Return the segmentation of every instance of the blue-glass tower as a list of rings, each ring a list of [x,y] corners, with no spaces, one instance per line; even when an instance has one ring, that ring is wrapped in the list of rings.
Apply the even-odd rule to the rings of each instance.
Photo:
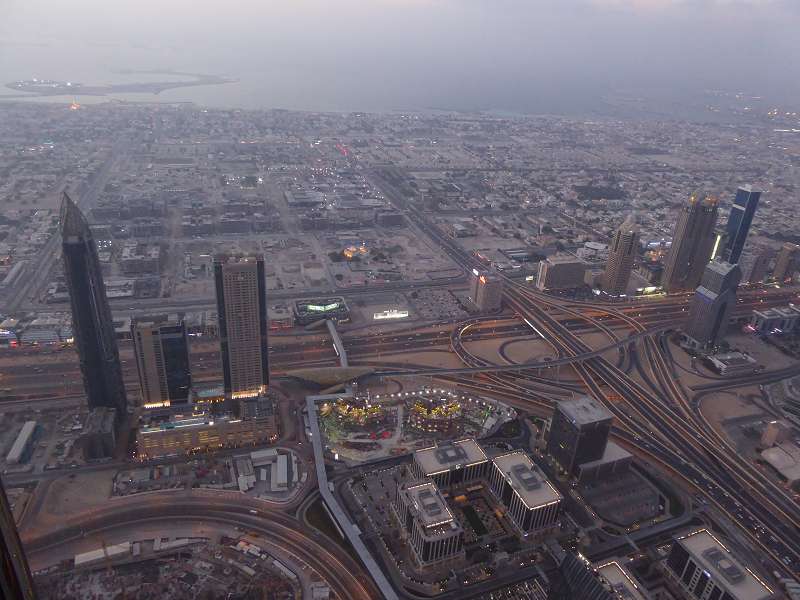
[[[731,264],[738,264],[745,244],[760,197],[761,192],[754,190],[749,186],[742,186],[737,191],[727,224],[725,236],[725,245],[722,252],[722,259]]]

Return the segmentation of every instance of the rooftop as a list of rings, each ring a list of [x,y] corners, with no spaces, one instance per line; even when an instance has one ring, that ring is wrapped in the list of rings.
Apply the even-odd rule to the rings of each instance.
[[[722,587],[736,600],[760,600],[770,598],[772,594],[772,590],[756,577],[754,573],[739,563],[732,555],[728,548],[707,530],[703,529],[678,539],[679,543],[691,554],[694,561],[702,568],[709,573],[717,584]]]
[[[761,453],[761,457],[766,461],[777,471],[790,482],[800,481],[800,447],[790,442],[785,442],[781,444],[767,449]]]
[[[596,567],[597,571],[603,578],[614,590],[618,597],[628,600],[647,600],[649,596],[646,591],[637,584],[633,577],[626,568],[616,561],[611,561]]]
[[[436,485],[431,480],[423,483],[413,483],[408,485],[403,490],[409,500],[409,506],[411,506],[416,518],[428,533],[434,533],[427,530],[442,527],[446,529],[453,529],[458,527],[452,514]]]
[[[483,450],[474,439],[466,439],[450,443],[418,450],[414,453],[414,459],[421,468],[425,475],[429,476],[456,468],[463,467],[486,461],[486,456]]]
[[[517,493],[528,508],[536,508],[562,500],[562,496],[552,485],[524,451],[520,450],[494,457],[493,462],[505,475],[506,479]]]
[[[613,415],[601,404],[596,400],[588,396],[584,396],[571,400],[560,401],[556,407],[575,424],[580,425],[586,425],[607,420],[613,419]]]

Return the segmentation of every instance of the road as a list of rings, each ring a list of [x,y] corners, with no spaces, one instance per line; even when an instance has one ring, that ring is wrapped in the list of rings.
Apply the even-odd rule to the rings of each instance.
[[[573,365],[588,391],[603,402],[616,417],[621,428],[633,436],[632,444],[644,451],[661,456],[661,460],[683,476],[687,485],[697,488],[705,497],[734,523],[738,523],[753,545],[765,552],[765,565],[772,570],[793,575],[800,572],[800,508],[787,494],[746,461],[708,428],[691,409],[689,401],[671,373],[663,353],[650,336],[643,335],[644,360],[660,386],[660,392],[654,394],[600,355]],[[597,317],[603,314],[628,323],[634,331],[644,332],[647,328],[634,317],[607,303],[571,301],[546,295],[505,278],[504,301],[545,339],[559,356],[577,356],[593,350],[556,318],[553,314],[571,315],[594,325],[599,331],[614,335]],[[485,266],[429,222],[381,172],[373,172],[372,179],[406,216],[439,245],[442,250],[465,269]],[[518,382],[510,384],[498,375],[487,375],[495,392],[507,385],[510,393],[518,393]],[[547,403],[547,398],[532,398],[535,407]]]

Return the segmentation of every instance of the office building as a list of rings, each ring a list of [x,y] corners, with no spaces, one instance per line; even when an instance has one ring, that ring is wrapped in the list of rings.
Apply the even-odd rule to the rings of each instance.
[[[489,486],[496,498],[505,506],[507,515],[520,532],[525,536],[551,530],[558,525],[563,497],[546,478],[539,469],[523,451],[519,450],[498,456],[492,459],[489,476]]]
[[[237,256],[216,256],[214,263],[219,335],[220,339],[225,394],[228,399],[234,399],[257,396],[266,392],[269,382],[268,347],[267,333],[268,327],[263,256]]]
[[[670,251],[666,261],[662,282],[664,289],[669,293],[693,290],[699,285],[705,267],[715,252],[714,244],[718,239],[714,232],[718,213],[718,202],[716,198],[695,192],[681,210],[673,237]]]
[[[579,465],[602,459],[606,450],[609,435],[613,420],[613,415],[597,401],[586,396],[575,399],[559,402],[556,406],[551,422],[547,446],[547,451],[563,471],[571,475],[577,474]]]
[[[582,287],[584,283],[586,264],[581,260],[569,254],[555,254],[539,262],[536,287],[541,290],[554,290],[552,291],[575,289]]]
[[[670,583],[686,597],[701,600],[767,600],[775,597],[771,589],[749,569],[743,566],[725,545],[708,530],[704,529],[674,540],[665,564],[665,573]]]
[[[776,253],[771,249],[764,249],[752,254],[744,253],[739,263],[742,273],[742,280],[744,283],[755,284],[763,283],[767,276],[770,264]]]
[[[639,232],[634,219],[631,215],[615,232],[609,247],[607,264],[602,279],[602,289],[608,294],[618,296],[626,293],[629,280],[639,249]]]
[[[435,483],[431,481],[417,481],[403,484],[397,488],[396,500],[393,506],[396,515],[402,526],[401,530],[408,541],[419,564],[425,566],[463,555],[463,530],[451,512]]]
[[[36,598],[35,589],[29,567],[21,544],[11,508],[3,486],[0,481],[0,598],[14,600],[32,600]]]
[[[482,312],[494,312],[500,310],[502,301],[503,285],[503,280],[499,275],[486,271],[481,271],[473,269],[471,278],[470,295],[470,299],[477,309]]]
[[[684,329],[684,333],[691,343],[698,348],[707,348],[717,346],[725,336],[732,311],[736,303],[736,291],[740,281],[741,273],[738,266],[716,260],[709,263],[705,271],[701,284],[696,291],[690,305],[688,318]]]
[[[95,242],[88,224],[77,205],[64,193],[60,218],[64,271],[71,304],[73,336],[78,353],[81,373],[90,409],[101,407],[115,408],[118,421],[126,414],[127,407],[126,392],[123,380],[114,326],[103,280]]]
[[[790,280],[795,272],[800,268],[800,246],[792,243],[784,243],[777,255],[775,262],[775,267],[773,273],[774,279],[779,282],[784,282]]]
[[[166,321],[158,322],[151,319],[132,320],[131,331],[139,379],[142,405],[148,408],[168,406],[187,403],[190,397],[191,379],[187,331],[183,321],[171,322]]]
[[[725,230],[725,243],[720,254],[721,258],[726,262],[733,264],[739,263],[760,197],[761,192],[755,190],[750,186],[742,186],[737,190]]]
[[[414,454],[411,469],[415,476],[421,479],[431,479],[441,488],[471,482],[485,477],[488,470],[488,461],[485,453],[478,443],[473,439],[466,439],[418,450]]]

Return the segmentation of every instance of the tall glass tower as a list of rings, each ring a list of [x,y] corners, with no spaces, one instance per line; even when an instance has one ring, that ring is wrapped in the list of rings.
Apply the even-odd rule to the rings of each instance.
[[[738,188],[731,210],[726,227],[726,239],[722,254],[722,259],[731,264],[738,264],[748,235],[761,193],[748,185]]]
[[[114,327],[103,280],[95,242],[86,219],[72,199],[64,192],[61,210],[61,228],[64,271],[72,309],[73,333],[77,347],[84,386],[90,409],[105,407],[116,409],[118,422],[125,413],[127,403]]]
[[[714,253],[714,244],[715,240],[714,229],[716,224],[718,209],[718,202],[716,198],[702,193],[691,194],[688,202],[683,206],[678,219],[673,237],[671,249],[666,261],[662,283],[665,290],[669,293],[693,290],[698,286],[706,266]]]

